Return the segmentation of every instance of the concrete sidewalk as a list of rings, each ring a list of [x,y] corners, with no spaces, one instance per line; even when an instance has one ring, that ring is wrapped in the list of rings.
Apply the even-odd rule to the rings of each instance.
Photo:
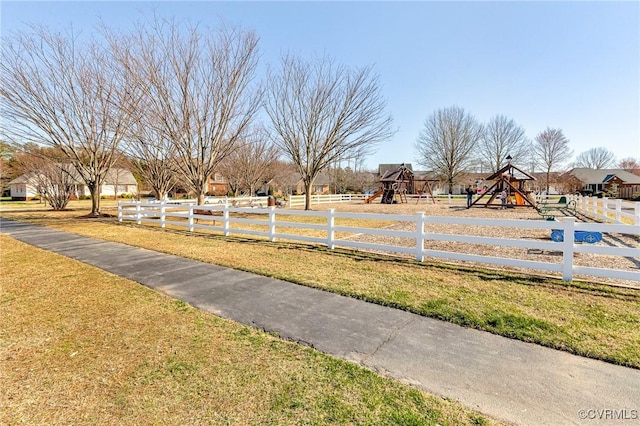
[[[0,231],[16,239],[75,259],[153,288],[202,309],[247,325],[277,333],[284,338],[305,344],[332,355],[347,359],[419,387],[429,392],[456,400],[469,407],[501,420],[525,425],[598,424],[640,424],[640,370],[626,368],[457,326],[452,324],[290,283],[148,250],[81,236],[24,223],[0,219]]]

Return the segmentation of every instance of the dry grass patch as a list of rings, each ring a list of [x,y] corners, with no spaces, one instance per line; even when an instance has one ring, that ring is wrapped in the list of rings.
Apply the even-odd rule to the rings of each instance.
[[[5,424],[289,424],[488,424],[493,422],[452,402],[432,396],[344,361],[338,360],[198,310],[139,285],[73,260],[20,243],[5,236],[0,236],[3,261],[0,302],[3,314],[0,318],[1,406],[0,423]]]

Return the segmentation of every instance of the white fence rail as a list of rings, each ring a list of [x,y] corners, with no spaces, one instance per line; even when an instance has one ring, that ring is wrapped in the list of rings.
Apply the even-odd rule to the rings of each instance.
[[[262,207],[267,206],[269,196],[237,197],[223,197],[207,196],[205,199],[205,205],[215,204],[220,205],[228,204],[234,207]],[[311,205],[315,205],[346,202],[362,201],[368,197],[363,194],[319,194],[311,196]],[[305,195],[291,195],[286,197],[286,206],[291,208],[298,207],[304,207],[305,203]],[[177,199],[175,200],[162,200],[168,204],[197,204],[197,199]],[[161,201],[154,201],[155,204]]]
[[[579,196],[575,197],[576,205],[576,209],[581,213],[594,219],[607,222],[620,223],[624,223],[636,225],[640,225],[640,202],[634,202],[618,199],[611,199],[604,197],[603,198]]]
[[[536,196],[537,203],[557,203],[562,196],[568,201],[574,201],[575,205],[576,211],[592,219],[605,222],[614,223],[636,225],[640,225],[640,202],[635,202],[619,199],[612,199],[605,197],[601,198],[569,194],[569,195]]]
[[[226,236],[232,233],[265,237],[272,241],[283,239],[323,244],[332,250],[337,244],[341,247],[407,254],[414,256],[416,260],[423,261],[425,256],[452,260],[467,261],[561,273],[563,280],[571,280],[575,274],[627,280],[640,281],[640,272],[631,270],[611,269],[574,265],[574,253],[589,253],[640,259],[640,247],[615,247],[603,245],[576,244],[574,231],[591,231],[613,234],[625,234],[640,237],[640,226],[634,225],[587,223],[576,223],[572,217],[559,221],[508,220],[442,217],[433,217],[420,213],[413,215],[397,215],[336,212],[332,208],[323,212],[268,208],[234,208],[227,204],[198,206],[161,203],[134,203],[120,202],[118,206],[118,221],[134,221],[138,224],[151,223],[163,228],[169,225],[185,228],[192,232],[200,229],[219,232]],[[433,240],[556,251],[562,251],[562,262],[556,263],[487,256],[449,251],[424,249],[427,240]],[[464,225],[548,230],[561,229],[565,237],[563,242],[555,242],[548,240],[501,238],[425,232],[425,224],[436,223],[444,225]],[[361,219],[413,223],[412,231],[335,225],[335,219]],[[335,238],[336,232],[394,237],[409,241],[405,245],[383,244]],[[282,215],[320,218],[322,223],[308,223],[277,220]],[[299,229],[313,231],[302,235],[291,233],[290,229]],[[230,224],[253,225],[248,227],[236,226]]]
[[[367,198],[367,196],[363,194],[329,194],[323,195],[319,194],[317,195],[311,195],[311,205],[315,205],[357,201],[361,201]],[[291,208],[296,207],[304,207],[305,203],[305,195],[292,195],[288,197],[287,203],[287,207]]]

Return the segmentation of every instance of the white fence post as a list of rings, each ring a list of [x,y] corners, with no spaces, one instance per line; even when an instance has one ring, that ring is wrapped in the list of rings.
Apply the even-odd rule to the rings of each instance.
[[[122,202],[119,201],[118,204],[118,222],[122,222]]]
[[[166,224],[165,225],[166,217],[166,204],[163,200],[163,202],[161,202],[160,211],[160,216],[161,228],[165,228]]]
[[[620,199],[616,199],[615,204],[615,219],[616,223],[622,223],[622,215],[621,217],[622,209],[622,200]]]
[[[635,202],[634,215],[634,225],[640,225],[640,202]]]
[[[334,214],[335,210],[333,209],[328,209],[327,212],[327,247],[331,250],[335,249],[334,248]]]
[[[562,219],[563,237],[562,249],[563,251],[563,264],[562,273],[564,281],[572,281],[573,269],[574,243],[575,239],[575,217],[565,217]]]
[[[276,230],[276,208],[275,206],[271,206],[270,208],[269,206],[269,241],[271,242],[275,242],[276,240],[275,234]]]
[[[424,248],[424,238],[425,240],[424,223],[425,213],[423,212],[416,213],[416,261],[421,262],[424,260],[423,252]]]
[[[229,208],[228,204],[225,204],[223,208],[223,235],[225,236],[229,236],[229,229],[230,225],[229,220]]]
[[[188,220],[189,232],[194,232],[194,207],[193,205],[189,205],[187,206],[188,210]]]
[[[609,204],[609,200],[607,197],[603,197],[602,200],[602,214],[603,218],[602,218],[605,222],[610,220],[608,216],[608,212],[609,208],[608,206]]]
[[[141,212],[141,203],[139,200],[136,204],[136,220],[138,225],[140,225],[142,221]]]

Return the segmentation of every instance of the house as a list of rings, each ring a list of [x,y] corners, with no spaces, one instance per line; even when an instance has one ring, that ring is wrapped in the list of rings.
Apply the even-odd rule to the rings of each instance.
[[[331,180],[329,176],[326,172],[321,172],[315,179],[311,190],[311,194],[328,194],[331,192],[330,189]],[[305,189],[304,184],[302,179],[299,175],[296,185],[293,189],[293,194],[305,194]]]
[[[207,194],[215,196],[224,196],[228,194],[231,190],[231,186],[227,179],[220,173],[217,172],[210,175],[207,181],[207,186],[206,190]]]
[[[288,167],[283,170],[275,177],[264,183],[257,191],[267,193],[270,187],[275,196],[281,196],[286,194],[297,195],[301,195],[305,193],[304,183],[300,174],[291,167]],[[311,194],[330,194],[331,180],[329,174],[323,171],[315,179],[312,188]]]
[[[112,197],[123,194],[137,194],[137,182],[131,172],[125,169],[114,168],[109,170],[106,175],[105,181],[101,186],[100,195],[106,197]],[[39,181],[38,177],[33,173],[26,173],[9,182],[10,188],[10,193],[12,200],[23,201],[30,200],[40,195]],[[76,171],[72,170],[70,173],[72,180],[71,197],[76,199],[90,196],[90,192]]]
[[[574,168],[566,174],[578,180],[582,185],[581,190],[595,194],[603,192],[607,192],[615,195],[619,198],[631,198],[640,194],[640,176],[631,173],[622,169],[601,169],[579,168]]]

